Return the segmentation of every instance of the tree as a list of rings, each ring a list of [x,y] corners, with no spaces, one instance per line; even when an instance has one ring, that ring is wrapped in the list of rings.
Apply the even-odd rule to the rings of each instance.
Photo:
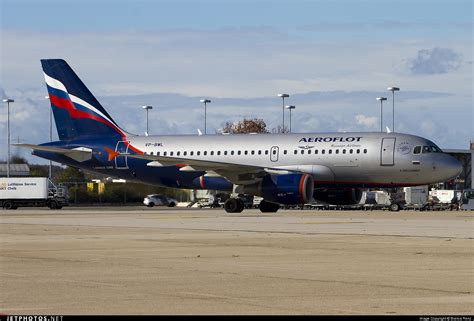
[[[10,163],[13,164],[28,164],[28,161],[23,157],[18,155],[14,155],[10,157]]]
[[[87,180],[83,172],[76,168],[68,166],[61,174],[58,178],[59,183],[60,182],[69,183],[79,183],[86,182]]]
[[[251,133],[269,133],[266,127],[266,123],[261,119],[254,118],[250,119],[244,118],[243,120],[235,122],[226,122],[223,127],[220,131],[220,133],[238,134]]]

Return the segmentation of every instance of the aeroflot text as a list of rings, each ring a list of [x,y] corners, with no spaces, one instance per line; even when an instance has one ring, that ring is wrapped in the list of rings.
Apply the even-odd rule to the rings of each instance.
[[[360,141],[362,137],[307,137],[309,138],[304,137],[299,140],[299,142],[308,142],[306,143],[313,142],[358,142]]]

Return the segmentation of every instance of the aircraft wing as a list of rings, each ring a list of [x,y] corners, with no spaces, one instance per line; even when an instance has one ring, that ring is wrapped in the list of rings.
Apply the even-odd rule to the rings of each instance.
[[[269,173],[276,174],[284,174],[290,172],[294,172],[285,169],[273,168],[249,165],[221,162],[202,160],[174,157],[139,154],[121,154],[118,156],[124,156],[141,159],[149,160],[148,166],[179,166],[181,171],[205,171],[209,173],[215,173],[226,178],[234,184],[248,184],[257,181]]]
[[[77,161],[82,162],[92,159],[92,149],[84,147],[79,147],[71,149],[62,148],[58,147],[50,146],[45,146],[30,144],[12,144],[12,145],[20,147],[33,148],[31,149],[36,150],[50,152],[64,155],[73,159]]]

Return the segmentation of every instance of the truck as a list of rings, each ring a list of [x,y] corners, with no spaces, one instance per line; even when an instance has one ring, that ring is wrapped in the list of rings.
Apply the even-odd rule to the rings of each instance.
[[[36,207],[47,206],[51,209],[60,209],[64,206],[68,205],[67,189],[64,187],[56,187],[47,177],[15,177],[13,178],[0,178],[0,206],[4,209],[16,209],[21,206],[34,206]]]

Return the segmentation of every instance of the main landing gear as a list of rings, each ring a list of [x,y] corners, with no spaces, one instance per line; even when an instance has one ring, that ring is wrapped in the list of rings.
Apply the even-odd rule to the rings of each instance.
[[[224,204],[224,208],[227,213],[238,213],[242,212],[245,206],[244,207],[244,202],[239,198],[228,198]],[[280,207],[279,204],[274,203],[263,200],[262,200],[259,206],[260,211],[263,213],[274,213],[278,211]]]
[[[274,213],[278,211],[280,207],[280,205],[276,203],[269,202],[264,200],[263,199],[260,203],[259,207],[261,212],[264,213]]]
[[[224,208],[227,213],[239,213],[243,211],[244,207],[244,202],[239,198],[230,198],[226,200],[224,204]]]

